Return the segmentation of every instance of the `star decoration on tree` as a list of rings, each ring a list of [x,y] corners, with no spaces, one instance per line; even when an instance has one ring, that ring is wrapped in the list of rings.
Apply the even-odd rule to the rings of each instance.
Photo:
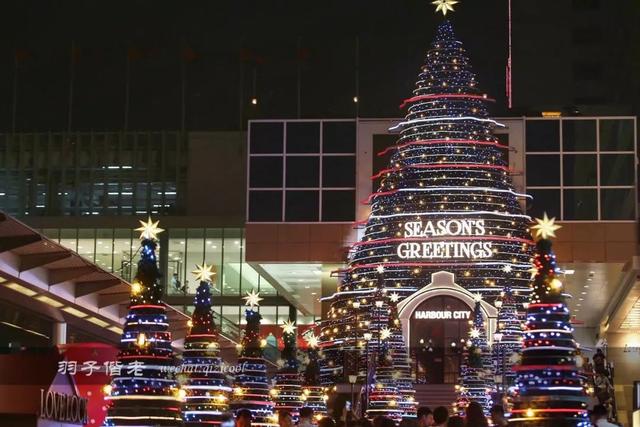
[[[436,13],[441,12],[443,13],[443,16],[447,16],[446,15],[448,11],[452,11],[453,13],[454,9],[453,6],[458,3],[460,2],[456,0],[435,0],[430,3],[436,6]]]
[[[532,266],[529,270],[527,270],[530,274],[530,280],[533,280],[536,276],[538,273],[538,269]]]
[[[192,272],[198,281],[203,282],[211,282],[212,276],[216,274],[213,270],[213,266],[207,265],[206,262],[201,265],[196,265],[196,269]]]
[[[296,326],[294,321],[288,320],[287,320],[280,326],[285,334],[293,334],[295,331]]]
[[[480,330],[477,328],[472,328],[469,332],[469,336],[472,338],[476,339],[480,337]]]
[[[561,228],[562,226],[555,224],[555,217],[549,219],[545,211],[542,219],[534,218],[537,224],[531,227],[534,230],[536,230],[536,237],[541,237],[542,239],[546,239],[550,237],[556,237],[555,231]]]
[[[255,306],[259,306],[260,301],[264,299],[259,296],[260,293],[253,290],[251,292],[247,291],[245,297],[243,297],[246,306],[250,306],[252,308]]]
[[[394,292],[390,294],[389,298],[391,302],[396,303],[399,301],[400,295],[398,293]]]
[[[388,329],[388,328],[384,328],[380,330],[380,338],[383,340],[390,338],[391,334],[391,330]]]
[[[146,222],[139,220],[141,227],[134,230],[141,232],[140,240],[144,240],[146,239],[153,240],[157,240],[157,235],[165,230],[159,227],[159,221],[152,222],[151,217],[148,217],[148,221]]]
[[[512,271],[512,267],[509,265],[505,265],[502,269],[502,271],[506,273],[510,273]]]
[[[477,302],[481,302],[482,300],[482,295],[480,294],[475,294],[474,297],[474,301]]]
[[[384,273],[384,269],[385,270],[383,265],[381,264],[376,267],[376,271],[380,274]]]
[[[312,332],[308,334],[304,337],[304,338],[309,347],[313,348],[317,348],[319,344],[319,338]]]

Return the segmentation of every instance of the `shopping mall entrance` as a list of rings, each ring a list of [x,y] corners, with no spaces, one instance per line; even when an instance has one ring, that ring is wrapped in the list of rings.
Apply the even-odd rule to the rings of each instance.
[[[455,384],[459,375],[459,368],[462,357],[463,342],[467,340],[475,304],[474,295],[455,283],[453,274],[446,272],[439,272],[432,275],[432,282],[401,302],[398,307],[405,340],[409,345],[418,384]],[[487,322],[487,336],[492,338],[498,311],[491,305],[483,301],[481,305],[482,313]]]

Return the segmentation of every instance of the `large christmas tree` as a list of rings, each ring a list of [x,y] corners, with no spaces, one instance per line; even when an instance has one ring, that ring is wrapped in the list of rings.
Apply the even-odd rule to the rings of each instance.
[[[275,403],[275,407],[276,411],[285,410],[290,412],[294,421],[297,421],[299,416],[299,410],[303,405],[303,399],[307,399],[302,390],[302,381],[300,373],[297,352],[297,334],[294,322],[288,320],[282,325],[283,331],[283,341],[284,345],[281,355],[280,364],[281,366],[275,377],[275,386],[272,390],[272,396]]]
[[[105,387],[105,399],[109,400],[105,426],[182,426],[180,408],[184,395],[174,378],[174,370],[175,360],[171,345],[171,336],[168,327],[165,305],[161,302],[162,288],[159,282],[160,273],[158,269],[156,255],[156,236],[162,229],[158,228],[158,222],[154,222],[149,218],[147,223],[141,221],[142,227],[136,230],[141,232],[141,258],[138,264],[138,271],[132,283],[129,310],[124,326],[118,360],[121,364],[120,374],[114,377],[110,385]]]
[[[549,220],[545,215],[544,220],[538,220],[538,225],[533,227],[541,238],[537,243],[537,251],[534,264],[536,270],[532,296],[527,310],[521,363],[513,368],[517,371],[517,393],[513,406],[510,424],[515,426],[538,427],[565,427],[588,426],[586,384],[576,364],[577,346],[572,333],[573,329],[570,323],[571,314],[566,304],[563,284],[555,277],[558,270],[555,255],[552,251],[550,237],[554,237],[554,231],[560,226],[554,225],[553,219]]]
[[[378,288],[376,270],[382,264],[385,269],[383,290],[397,295],[402,300],[430,282],[431,273],[444,270],[454,273],[456,283],[492,303],[506,285],[510,286],[518,305],[525,301],[529,291],[528,283],[532,242],[528,230],[529,217],[523,214],[519,201],[524,195],[515,192],[503,154],[507,147],[500,144],[492,130],[500,124],[489,118],[488,105],[492,100],[480,90],[462,43],[456,39],[450,21],[444,21],[439,27],[420,73],[412,96],[402,104],[408,108],[406,117],[392,129],[401,131],[398,142],[380,154],[390,153],[389,167],[376,174],[372,179],[380,179],[379,189],[370,196],[371,212],[365,223],[362,239],[353,245],[336,293],[324,299],[332,304],[321,332],[327,363],[322,372],[324,383],[346,382],[345,355],[361,349],[358,344],[372,319],[371,303]]]
[[[492,396],[495,390],[491,354],[487,339],[485,322],[481,310],[480,296],[478,296],[474,310],[474,316],[469,336],[464,352],[464,361],[461,366],[460,371],[459,385],[457,389],[458,397],[453,409],[460,414],[464,415],[464,410],[470,402],[474,401],[482,405],[484,411],[487,416],[493,403]]]
[[[498,310],[497,328],[495,333],[493,346],[494,366],[498,391],[502,394],[507,394],[510,387],[514,384],[515,378],[515,372],[511,369],[517,357],[522,345],[522,322],[510,288],[506,286],[500,297],[495,303]]]
[[[303,374],[303,392],[306,397],[305,405],[313,409],[315,418],[318,420],[327,415],[327,406],[326,402],[328,398],[324,388],[321,384],[320,379],[320,356],[318,346],[318,338],[312,330],[303,335],[307,344],[307,356],[308,362]]]
[[[258,306],[260,300],[259,293],[247,292],[246,302],[250,308],[245,311],[246,326],[241,345],[241,353],[238,361],[241,371],[235,378],[233,400],[230,405],[231,409],[236,412],[241,409],[249,409],[253,415],[252,425],[261,426],[275,426],[274,405],[270,397],[270,386],[267,376],[267,363],[263,356],[263,347],[259,332],[261,317],[260,313],[254,309]]]
[[[218,332],[213,318],[210,283],[214,272],[206,263],[193,272],[200,283],[196,291],[194,312],[191,321],[191,328],[185,340],[182,366],[187,378],[186,384],[182,387],[186,390],[185,402],[183,406],[183,416],[186,426],[202,426],[220,423],[223,415],[228,411],[228,404],[232,389],[223,371]]]

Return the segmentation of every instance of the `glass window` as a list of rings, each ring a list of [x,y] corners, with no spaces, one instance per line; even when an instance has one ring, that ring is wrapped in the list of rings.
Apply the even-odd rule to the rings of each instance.
[[[286,187],[310,187],[317,188],[319,185],[319,156],[303,156],[299,157],[288,156],[286,160]]]
[[[554,151],[559,151],[560,147],[559,136],[559,120],[526,120],[526,151],[529,152]]]
[[[135,274],[135,266],[131,265],[132,252],[137,250],[136,241],[134,242],[132,238],[132,230],[128,229],[114,229],[114,239],[113,248],[114,252],[113,259],[114,273],[129,281],[132,280],[132,275]]]
[[[255,188],[278,188],[282,187],[282,182],[283,158],[279,157],[250,157],[250,187]]]
[[[95,229],[78,229],[78,254],[94,263],[95,247]]]
[[[288,122],[286,136],[287,143],[286,148],[286,153],[319,153],[320,149],[320,122]]]
[[[250,154],[283,153],[283,144],[284,134],[283,123],[279,122],[252,122],[250,125]]]
[[[196,268],[197,265],[201,265],[205,260],[205,235],[203,229],[187,229],[186,254],[186,262],[185,266],[186,274],[186,278],[185,282],[187,287],[185,291],[189,294],[195,294],[196,290],[199,285],[199,282],[192,273]]]
[[[45,236],[52,240],[52,241],[59,242],[60,234],[60,230],[55,228],[51,229],[52,228],[48,229],[43,229],[42,232]]]
[[[319,217],[319,191],[286,191],[285,210],[285,221],[290,221],[294,222],[299,221],[318,221]]]
[[[559,154],[553,154],[549,155],[526,155],[526,184],[528,187],[533,186],[560,186],[560,158]]]
[[[261,283],[260,277],[258,273],[248,264],[243,262],[241,268],[242,266],[241,275],[241,294],[245,294],[247,290],[254,289],[262,291],[260,287]]]
[[[355,190],[325,190],[322,194],[322,221],[353,221],[355,217],[355,208],[356,204],[355,199]]]
[[[96,232],[96,246],[95,244],[96,252],[95,261],[98,266],[108,271],[113,271],[113,229],[97,229]]]
[[[257,191],[251,190],[249,196],[249,221],[262,221],[266,222],[271,221],[282,221],[282,191]]]
[[[222,264],[223,230],[221,229],[206,229],[205,248],[205,261],[208,264],[213,266],[213,270],[216,274],[213,278],[213,282],[214,286],[211,291],[212,295],[216,296],[221,294],[221,285],[222,281],[221,268]]]
[[[186,291],[185,284],[185,276],[187,268],[185,268],[186,252],[186,229],[169,229],[168,242],[168,247],[167,276],[169,277],[167,294],[182,294]]]
[[[262,317],[262,321],[261,323],[266,325],[273,324],[277,324],[277,306],[260,306],[259,311]]]
[[[605,186],[614,185],[634,185],[634,156],[631,154],[600,154],[600,175],[601,185]]]
[[[563,151],[596,151],[596,120],[562,120],[563,146]]]
[[[563,157],[563,186],[597,186],[597,164],[596,155],[568,155],[566,153]]]
[[[531,200],[529,199],[527,203],[527,214],[535,218],[541,218],[545,212],[551,217],[561,218],[561,211],[560,190],[551,190],[534,189],[526,191],[534,198]]]
[[[355,153],[356,143],[356,124],[352,121],[339,122],[325,121],[323,124],[323,143],[322,151],[325,153]]]
[[[629,119],[623,120],[607,120],[600,120],[599,126],[600,140],[600,151],[634,151],[634,121]]]
[[[355,156],[323,156],[323,187],[355,187]]]
[[[564,200],[564,220],[598,220],[598,212],[597,189],[571,189],[569,190],[564,190],[563,196]]]
[[[290,307],[288,306],[278,306],[277,308],[278,314],[278,318],[277,323],[280,324],[290,319]]]
[[[260,283],[259,290],[261,294],[261,295],[268,296],[274,296],[278,295],[276,290],[264,277],[260,277]]]
[[[241,315],[241,306],[222,306],[222,316],[229,320],[236,325],[241,323],[240,322],[241,317],[244,319],[244,310]]]
[[[601,220],[636,220],[635,209],[635,204],[634,189],[601,189]]]
[[[224,229],[224,236],[223,269],[222,285],[223,289],[223,295],[227,296],[231,295],[236,296],[240,295],[240,281],[241,277],[243,260],[242,229]],[[243,289],[243,294],[248,289]]]

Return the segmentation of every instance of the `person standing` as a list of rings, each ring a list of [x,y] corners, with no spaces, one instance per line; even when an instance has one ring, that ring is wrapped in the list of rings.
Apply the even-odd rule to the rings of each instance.
[[[603,405],[596,405],[593,410],[591,414],[592,421],[594,426],[599,427],[618,427],[617,425],[612,423],[608,421],[607,416],[608,416],[608,412],[607,408]]]
[[[434,427],[446,427],[449,416],[449,414],[448,409],[442,406],[441,406],[434,409],[433,414],[434,423]]]
[[[418,427],[431,427],[434,423],[433,414],[430,408],[425,406],[423,406],[418,408],[417,415]]]

